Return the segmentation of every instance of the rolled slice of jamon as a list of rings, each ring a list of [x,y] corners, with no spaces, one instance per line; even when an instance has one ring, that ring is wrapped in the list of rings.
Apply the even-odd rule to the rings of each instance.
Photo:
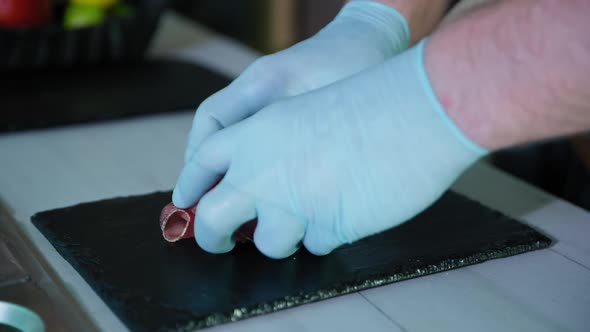
[[[169,242],[175,242],[183,239],[194,238],[194,224],[197,205],[186,209],[179,208],[173,205],[173,203],[170,203],[163,208],[160,217],[160,225],[164,239]],[[253,235],[257,222],[256,220],[252,220],[243,225],[235,232],[234,237],[237,242],[245,242],[253,240]]]

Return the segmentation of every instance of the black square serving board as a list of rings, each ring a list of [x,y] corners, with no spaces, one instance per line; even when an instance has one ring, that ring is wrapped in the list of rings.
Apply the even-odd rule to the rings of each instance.
[[[31,220],[57,250],[80,274],[131,331],[186,331],[238,320],[395,282],[547,247],[552,241],[530,227],[453,192],[448,192],[432,206],[410,221],[394,229],[340,248],[325,257],[314,256],[303,248],[293,256],[282,260],[272,260],[259,253],[253,243],[238,244],[229,254],[214,255],[203,252],[192,239],[171,243],[163,241],[158,220],[160,209],[171,200],[171,192],[159,192],[151,194],[99,201],[38,213]]]

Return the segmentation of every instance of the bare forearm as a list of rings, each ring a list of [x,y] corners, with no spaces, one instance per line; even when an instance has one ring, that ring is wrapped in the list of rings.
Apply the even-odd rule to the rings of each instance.
[[[441,20],[452,2],[451,0],[373,0],[373,1],[385,4],[397,10],[406,20],[410,29],[410,43],[413,44],[425,37],[427,35],[431,33]],[[355,1],[356,0],[350,0],[346,2]]]
[[[436,32],[427,43],[425,61],[428,73],[435,91],[449,115],[468,137],[485,147],[495,149],[530,141],[571,134],[590,129],[590,38],[587,33],[590,29],[590,2],[583,0],[574,1],[546,0],[512,0],[493,3],[479,9]]]

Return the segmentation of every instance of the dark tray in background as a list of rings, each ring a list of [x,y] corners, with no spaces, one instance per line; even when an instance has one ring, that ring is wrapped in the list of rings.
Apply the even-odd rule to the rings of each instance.
[[[79,273],[127,327],[132,331],[189,330],[211,326],[264,314],[369,288],[547,247],[552,241],[530,227],[453,192],[448,192],[431,207],[410,221],[394,229],[340,248],[324,257],[314,256],[303,249],[290,258],[274,261],[259,253],[253,243],[239,244],[229,254],[213,255],[202,251],[192,239],[169,244],[162,238],[158,218],[161,208],[171,200],[171,192],[165,192],[95,202],[39,213],[32,217],[33,223],[58,251]]]
[[[194,110],[206,98],[228,84],[230,80],[226,77],[197,65],[169,60],[146,60],[135,63],[121,63],[82,68],[63,69],[55,68],[39,71],[24,71],[1,73],[0,78],[0,133],[5,132],[58,126],[115,119],[148,114],[178,111]]]
[[[121,17],[111,14],[101,24],[71,29],[63,28],[63,12],[65,8],[66,0],[53,2],[53,19],[44,26],[25,28],[18,28],[0,27],[0,74],[6,71],[23,70],[41,70],[51,67],[71,68],[126,61],[134,61],[142,58],[158,25],[161,14],[167,6],[168,0],[127,0],[123,1],[134,11],[129,16]]]

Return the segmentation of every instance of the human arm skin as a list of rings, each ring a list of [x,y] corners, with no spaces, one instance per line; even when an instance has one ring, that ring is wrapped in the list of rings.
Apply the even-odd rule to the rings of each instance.
[[[583,0],[569,1],[547,0],[520,0],[516,1],[500,1],[488,4],[459,19],[433,34],[426,45],[425,64],[435,92],[448,114],[470,139],[491,150],[498,149],[522,143],[572,134],[590,129],[590,37],[588,33],[590,29],[590,2]]]
[[[432,32],[439,23],[451,5],[455,1],[447,0],[373,0],[374,2],[378,2],[389,6],[397,10],[406,19],[411,32],[410,35],[410,44],[414,44]],[[356,1],[354,0],[348,0],[347,2]]]

